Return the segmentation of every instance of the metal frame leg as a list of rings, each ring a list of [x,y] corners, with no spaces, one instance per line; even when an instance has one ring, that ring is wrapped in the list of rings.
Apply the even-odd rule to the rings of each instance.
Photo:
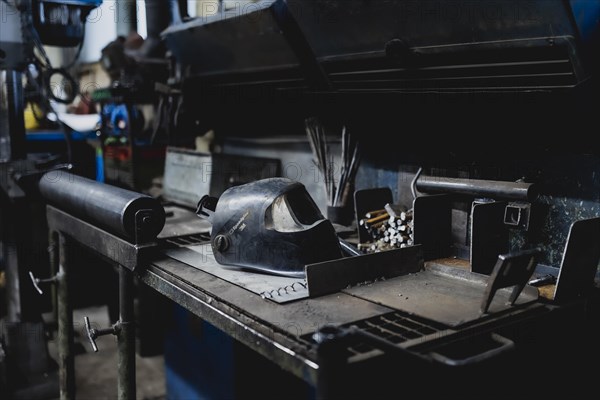
[[[120,318],[119,322],[120,328],[118,332],[118,398],[121,400],[134,400],[136,397],[136,380],[135,357],[135,327],[133,307],[134,300],[133,285],[133,274],[123,266],[119,266],[119,302]]]
[[[75,396],[74,357],[73,348],[73,318],[71,306],[69,298],[69,265],[68,240],[66,236],[58,232],[59,250],[59,269],[57,277],[57,299],[58,331],[59,374],[60,400],[73,400]]]

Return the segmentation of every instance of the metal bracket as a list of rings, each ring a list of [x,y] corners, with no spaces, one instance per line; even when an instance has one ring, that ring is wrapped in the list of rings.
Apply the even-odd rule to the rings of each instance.
[[[497,290],[513,286],[515,287],[512,292],[509,301],[511,306],[514,304],[535,270],[537,257],[541,254],[541,249],[534,249],[532,250],[527,250],[512,254],[502,255],[498,256],[498,260],[488,281],[481,306],[481,314],[487,313]]]
[[[499,254],[509,253],[508,240],[509,231],[504,224],[504,216],[507,203],[494,201],[476,201],[472,204],[470,233],[471,253],[470,257],[471,263],[471,271],[474,272],[487,275],[491,274],[495,262]]]
[[[136,244],[142,243],[141,237],[142,237],[145,226],[152,224],[153,210],[147,209],[141,209],[136,212],[135,217],[135,237],[134,239]]]
[[[531,212],[531,204],[527,203],[511,202],[506,206],[504,216],[504,224],[509,227],[522,229],[526,231],[529,229],[530,218]]]

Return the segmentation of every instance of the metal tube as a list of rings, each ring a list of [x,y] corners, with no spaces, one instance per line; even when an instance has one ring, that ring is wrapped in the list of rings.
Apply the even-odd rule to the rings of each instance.
[[[71,214],[101,227],[112,233],[130,240],[153,241],[163,228],[165,221],[165,212],[159,201],[149,196],[101,183],[62,171],[53,171],[45,174],[41,179],[39,185],[40,192],[45,199],[59,208]],[[144,212],[143,218],[137,221],[139,212]]]
[[[57,277],[58,319],[58,342],[59,364],[59,374],[60,396],[61,400],[71,400],[75,398],[74,360],[73,347],[73,319],[69,295],[69,270],[68,239],[61,233],[59,233],[59,271]]]
[[[538,195],[535,184],[500,181],[465,179],[441,177],[421,176],[416,183],[417,190],[424,193],[439,193],[458,194],[499,199],[529,201],[533,201],[537,199]]]
[[[119,304],[120,316],[118,338],[118,400],[135,400],[136,396],[135,344],[135,332],[133,304],[134,300],[133,287],[133,276],[131,272],[121,265],[119,268]]]

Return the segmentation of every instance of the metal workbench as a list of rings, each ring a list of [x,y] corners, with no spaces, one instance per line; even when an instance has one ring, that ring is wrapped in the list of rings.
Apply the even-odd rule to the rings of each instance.
[[[539,302],[515,310],[510,317],[490,323],[474,324],[461,333],[462,337],[474,337],[485,329],[504,334],[518,332],[517,337],[527,336],[525,348],[510,356],[498,357],[490,361],[455,369],[424,362],[400,351],[382,348],[377,355],[369,354],[356,357],[350,363],[340,347],[333,351],[325,346],[320,347],[310,340],[311,334],[328,325],[344,325],[379,316],[393,314],[395,310],[343,293],[338,293],[313,299],[302,300],[282,305],[266,300],[251,292],[181,262],[166,257],[156,259],[137,275],[142,282],[265,357],[285,370],[315,387],[318,398],[340,398],[352,393],[360,396],[369,393],[368,387],[378,387],[369,392],[376,396],[386,395],[392,386],[397,385],[400,371],[403,378],[403,386],[407,393],[418,391],[423,393],[474,394],[487,387],[490,378],[503,371],[511,371],[512,381],[526,383],[536,379],[537,373],[532,370],[529,357],[537,357],[539,362],[548,356],[548,362],[558,365],[562,358],[559,340],[569,341],[562,330],[556,328],[557,321],[569,320],[573,313]],[[420,343],[418,338],[411,344],[406,342],[401,345],[426,353],[434,344]],[[425,388],[421,379],[425,374],[438,384]],[[512,390],[511,386],[494,388],[499,393]],[[549,328],[556,329],[552,335],[542,336]],[[464,376],[469,378],[469,386],[464,386]],[[441,341],[445,335],[438,332]]]
[[[457,329],[446,326],[430,325],[417,317],[343,292],[281,304],[275,303],[239,286],[164,255],[160,246],[129,244],[96,227],[48,205],[49,228],[60,235],[59,298],[68,299],[67,272],[75,266],[68,266],[68,242],[76,242],[107,258],[119,267],[121,320],[114,326],[100,331],[117,335],[119,343],[119,399],[135,398],[134,331],[130,313],[133,303],[132,276],[257,352],[282,368],[316,388],[317,397],[334,398],[352,395],[387,395],[403,376],[403,389],[411,393],[477,393],[486,388],[490,381],[502,371],[510,371],[512,381],[526,384],[537,377],[528,360],[534,355],[541,364],[563,359],[557,344],[571,339],[556,321],[567,321],[568,331],[577,334],[581,314],[570,312],[574,307],[558,307],[538,301],[510,309],[498,316],[472,322]],[[447,362],[433,362],[427,356],[436,352],[440,344],[458,343],[458,347],[475,343],[475,360],[478,353],[477,342],[483,333],[494,336],[497,332],[512,339],[518,344],[517,350],[488,357],[477,362],[454,366]],[[390,318],[402,318],[410,324],[422,324],[417,329],[425,334],[393,343],[363,332],[353,337],[352,330],[332,331],[328,338],[328,329],[332,327],[350,327],[379,319],[389,322]],[[62,344],[60,361],[65,383],[61,388],[61,398],[74,398],[72,335],[67,328],[71,324],[69,304],[59,306],[59,340]],[[512,393],[509,386],[495,385],[498,392]],[[436,385],[423,385],[423,375],[434,381]],[[349,349],[364,348],[366,343],[367,350],[350,353]],[[322,339],[315,340],[314,332],[320,332]],[[550,345],[556,347],[551,353],[547,351]],[[465,375],[470,382],[464,386]],[[564,354],[573,355],[571,349]]]

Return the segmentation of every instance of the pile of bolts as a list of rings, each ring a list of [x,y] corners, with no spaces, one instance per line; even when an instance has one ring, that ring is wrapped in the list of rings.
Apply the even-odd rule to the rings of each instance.
[[[369,234],[371,241],[364,243],[359,243],[358,247],[360,251],[366,254],[375,253],[410,246],[414,244],[413,229],[413,210],[403,210],[394,205],[386,204],[384,209],[368,212],[358,223],[365,228]]]

